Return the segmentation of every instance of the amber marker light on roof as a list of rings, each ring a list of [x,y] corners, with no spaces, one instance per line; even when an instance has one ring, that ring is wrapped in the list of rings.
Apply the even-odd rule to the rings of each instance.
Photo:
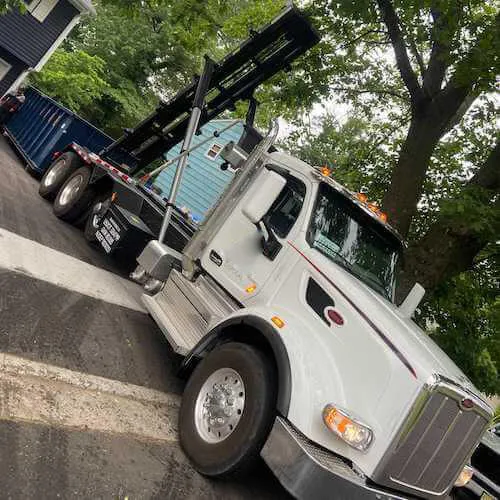
[[[255,292],[256,288],[257,288],[256,284],[250,284],[252,285],[248,285],[245,290],[246,290],[246,292],[250,294],[254,292]]]
[[[322,166],[320,170],[323,176],[327,176],[327,177],[331,175],[332,171],[331,169],[326,166]]]
[[[357,199],[363,203],[366,203],[368,198],[366,194],[361,192],[356,195]]]
[[[379,217],[384,223],[387,223],[388,219],[388,217],[386,213],[382,212],[380,212]]]
[[[279,317],[277,316],[273,316],[271,319],[271,320],[276,327],[281,329],[282,328],[285,326],[285,322]]]

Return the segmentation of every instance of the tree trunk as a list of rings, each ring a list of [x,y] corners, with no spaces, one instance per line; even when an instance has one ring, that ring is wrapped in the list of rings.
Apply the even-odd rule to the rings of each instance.
[[[492,216],[486,220],[489,229],[486,233],[465,220],[459,213],[454,217],[442,216],[434,223],[423,238],[418,242],[410,247],[406,253],[404,269],[399,277],[397,297],[401,301],[414,283],[418,281],[428,290],[434,289],[438,284],[472,268],[477,254],[491,241],[495,241],[500,231],[500,199],[498,195],[500,188],[500,146],[498,142],[482,166],[469,182],[462,192],[464,196],[473,194],[476,206],[482,205],[490,207]]]
[[[424,181],[430,162],[431,157],[440,140],[449,128],[449,124],[454,119],[461,107],[467,105],[467,98],[470,93],[470,86],[460,86],[454,87],[450,85],[433,98],[426,98],[419,101],[414,107],[412,121],[405,141],[401,149],[398,161],[392,173],[391,184],[383,199],[383,207],[389,218],[390,222],[405,238],[408,234],[412,219],[417,210],[417,205],[422,194]]]
[[[434,225],[418,244],[408,250],[405,256],[405,268],[399,278],[397,294],[398,303],[404,298],[414,284],[418,282],[428,291],[432,290],[440,283],[472,267],[476,256],[486,244],[484,240],[472,233],[468,234],[455,233],[446,223],[441,222]]]
[[[389,223],[394,227],[406,238],[417,204],[422,194],[424,181],[432,154],[441,136],[432,120],[428,118],[412,119],[406,139],[401,149],[398,161],[393,171],[390,186],[384,197],[382,204],[384,210],[388,215]]]

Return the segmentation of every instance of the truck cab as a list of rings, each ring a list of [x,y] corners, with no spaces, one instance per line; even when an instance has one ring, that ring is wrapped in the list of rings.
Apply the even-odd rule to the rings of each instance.
[[[145,285],[144,303],[176,352],[184,356],[183,370],[190,376],[183,398],[179,422],[181,445],[199,472],[214,477],[240,472],[260,455],[289,492],[298,498],[445,498],[453,486],[466,480],[469,473],[466,463],[488,425],[491,410],[467,378],[410,318],[423,294],[417,285],[401,305],[395,305],[396,274],[405,244],[381,211],[361,194],[352,193],[334,180],[327,169],[314,167],[283,153],[269,150],[276,132],[270,134],[244,161],[229,146],[223,155],[240,158],[235,178],[181,254],[158,241],[150,242],[138,259],[136,274]]]

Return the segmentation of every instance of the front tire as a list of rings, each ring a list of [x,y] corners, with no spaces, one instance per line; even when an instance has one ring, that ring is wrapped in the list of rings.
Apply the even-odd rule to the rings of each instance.
[[[45,172],[40,182],[39,191],[39,195],[43,198],[52,201],[56,196],[62,186],[71,174],[81,165],[81,161],[77,154],[73,152],[66,152],[54,161]]]
[[[205,357],[196,368],[186,387],[181,404],[179,426],[180,444],[198,472],[207,476],[216,477],[231,475],[246,470],[255,463],[269,433],[275,416],[276,394],[275,371],[273,363],[260,351],[252,346],[240,343],[228,343],[216,348]]]
[[[55,199],[53,207],[54,214],[59,218],[67,222],[75,222],[81,218],[88,210],[96,196],[94,188],[90,184],[91,170],[88,166],[83,166],[78,169],[68,178],[59,191]]]

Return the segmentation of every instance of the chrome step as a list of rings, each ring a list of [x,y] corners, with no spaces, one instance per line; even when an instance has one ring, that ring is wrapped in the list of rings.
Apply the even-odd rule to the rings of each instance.
[[[226,317],[236,310],[240,308],[237,302],[225,293],[214,280],[208,276],[202,275],[194,282],[188,281],[179,271],[173,270],[168,278],[173,281],[186,297],[194,306],[208,324],[214,323]]]
[[[185,296],[174,281],[169,277],[163,289],[154,296],[144,294],[142,297],[143,302],[155,321],[161,329],[175,352],[182,355],[187,355],[205,334],[207,331],[208,323],[190,301]]]

